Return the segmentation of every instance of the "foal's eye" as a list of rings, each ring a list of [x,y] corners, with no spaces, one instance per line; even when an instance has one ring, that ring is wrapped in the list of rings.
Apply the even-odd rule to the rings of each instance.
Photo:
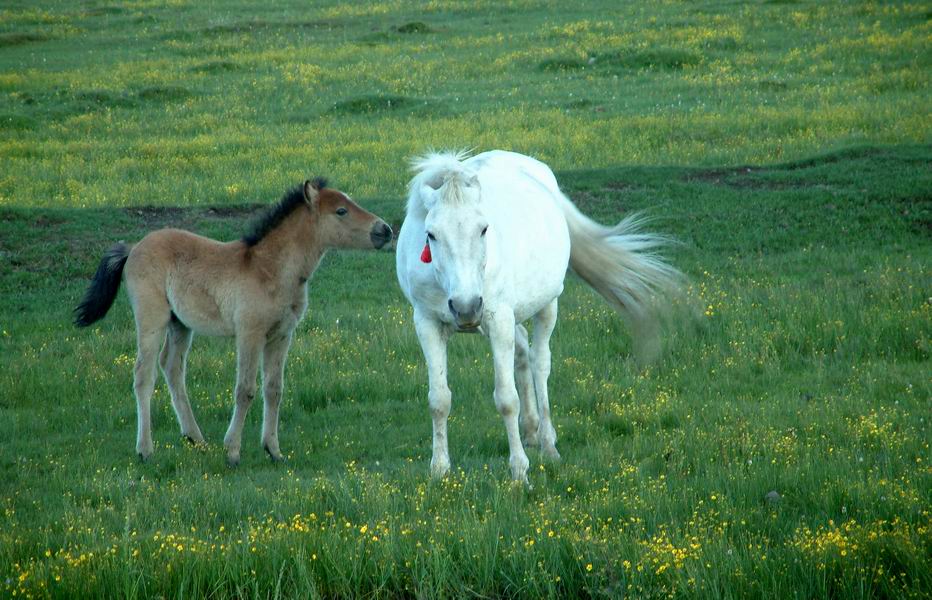
[[[488,226],[486,226],[482,229],[481,234],[481,236],[485,236],[487,232],[488,228]]]
[[[428,239],[432,241],[435,241],[436,239],[434,235],[432,233],[428,232],[427,235]]]
[[[345,216],[348,212],[348,210],[344,207],[340,207],[336,210],[336,214],[340,216]]]

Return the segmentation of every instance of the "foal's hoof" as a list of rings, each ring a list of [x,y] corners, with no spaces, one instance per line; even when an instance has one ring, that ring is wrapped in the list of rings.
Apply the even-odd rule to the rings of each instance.
[[[148,461],[151,456],[151,454],[149,454],[137,453],[137,456],[140,463],[144,464]]]
[[[196,446],[203,446],[207,444],[203,436],[187,434],[182,434],[182,439],[191,445]]]
[[[230,469],[235,469],[239,466],[240,460],[239,456],[233,457],[227,456],[227,467]]]

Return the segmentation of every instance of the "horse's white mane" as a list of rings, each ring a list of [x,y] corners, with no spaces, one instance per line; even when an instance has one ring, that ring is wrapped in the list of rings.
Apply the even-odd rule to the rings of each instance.
[[[416,174],[410,183],[407,210],[408,214],[417,214],[423,216],[438,201],[453,204],[462,202],[464,198],[463,190],[470,185],[475,176],[474,171],[461,162],[470,156],[470,150],[448,150],[439,152],[430,151],[411,159],[411,168]],[[436,191],[444,186],[444,192],[440,198],[435,195],[427,196],[420,191],[425,184]]]

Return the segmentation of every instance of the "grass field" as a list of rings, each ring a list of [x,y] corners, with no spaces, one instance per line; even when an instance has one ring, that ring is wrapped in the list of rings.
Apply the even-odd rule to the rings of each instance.
[[[232,2],[5,3],[0,12],[0,592],[18,597],[478,597],[924,598],[932,591],[932,380],[932,146],[929,79],[932,14],[923,3],[551,3],[518,0],[507,2],[290,3],[267,8]],[[323,174],[396,226],[402,218],[407,157],[431,145],[514,149],[545,159],[581,209],[607,223],[637,209],[655,216],[652,227],[680,239],[670,259],[688,274],[699,316],[671,330],[662,359],[645,369],[630,358],[632,344],[619,319],[575,278],[569,277],[555,336],[551,394],[562,464],[546,464],[531,450],[530,490],[509,483],[505,432],[493,404],[488,345],[479,336],[459,336],[450,347],[452,475],[439,483],[428,480],[431,424],[426,404],[426,373],[390,253],[331,253],[310,285],[310,312],[299,327],[287,369],[281,433],[286,464],[271,464],[259,447],[259,411],[254,406],[246,425],[241,467],[227,469],[221,440],[231,414],[234,361],[232,341],[195,337],[187,383],[207,448],[182,443],[163,383],[152,401],[156,455],[144,465],[135,458],[134,331],[125,296],[98,327],[75,331],[70,314],[106,246],[167,224],[230,240],[241,234],[257,209],[309,175]]]

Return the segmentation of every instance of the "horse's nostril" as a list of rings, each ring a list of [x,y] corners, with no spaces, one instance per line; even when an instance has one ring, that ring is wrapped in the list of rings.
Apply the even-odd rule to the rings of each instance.
[[[458,313],[457,312],[454,306],[452,299],[448,299],[448,306],[451,312],[454,316]]]

